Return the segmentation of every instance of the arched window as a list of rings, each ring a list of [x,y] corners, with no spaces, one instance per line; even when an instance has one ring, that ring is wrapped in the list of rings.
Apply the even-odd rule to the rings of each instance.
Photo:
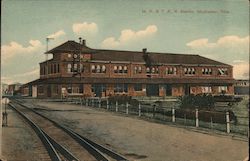
[[[211,76],[212,73],[212,69],[210,67],[208,71]]]
[[[119,69],[119,73],[123,73],[122,66],[119,66],[118,69]]]
[[[150,68],[148,66],[146,69],[146,73],[150,73]]]
[[[67,72],[70,73],[72,72],[72,66],[73,65],[69,64],[67,66]]]
[[[102,65],[101,73],[102,71],[102,73],[106,73],[106,66],[104,65]]]
[[[118,69],[117,66],[114,66],[114,73],[118,73]]]
[[[128,71],[127,66],[124,66],[123,69],[123,73],[127,73]]]
[[[138,68],[138,73],[142,73],[142,67],[140,65]]]
[[[134,68],[134,72],[135,74],[138,73],[138,69],[136,65]]]
[[[101,68],[100,65],[97,65],[96,69],[96,73],[100,73],[101,72]]]
[[[195,74],[195,69],[193,67],[192,70],[191,74]]]
[[[184,68],[184,74],[187,74],[187,68]]]
[[[95,73],[96,71],[95,65],[92,65],[91,68],[92,73]]]
[[[178,74],[177,73],[177,70],[175,66],[174,68],[174,75]]]
[[[80,72],[83,72],[84,71],[83,66],[83,64],[80,64]]]

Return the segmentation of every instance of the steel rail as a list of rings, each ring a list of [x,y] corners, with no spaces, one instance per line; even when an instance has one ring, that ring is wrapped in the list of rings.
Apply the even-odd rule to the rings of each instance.
[[[13,108],[16,112],[24,118],[33,129],[44,145],[52,161],[62,161],[60,157],[54,147],[44,133],[38,126],[23,113],[17,109],[16,108],[15,106],[10,103],[9,106]]]
[[[55,121],[49,118],[29,107],[23,104],[16,100],[14,102],[25,108],[48,120],[53,123],[53,124],[67,133],[74,139],[82,146],[93,156],[99,161],[109,161],[109,159],[103,155],[103,153],[107,154],[109,156],[114,159],[118,161],[125,161],[129,160],[119,154],[116,153],[109,149],[91,141],[88,139],[87,139],[75,132],[71,129],[58,123]]]
[[[50,121],[56,126],[62,129],[70,135],[80,144],[85,148],[86,147],[89,152],[94,155],[96,155],[96,151],[98,152],[97,154],[101,152],[104,153],[110,157],[118,161],[129,161],[125,157],[117,153],[110,149],[92,141],[75,132],[71,129],[58,123],[55,121],[49,118],[29,107],[23,104],[16,100],[15,100],[17,104],[26,108],[32,111],[38,115]],[[108,160],[107,158],[103,159],[102,159],[97,156],[99,160],[100,159],[102,160],[100,161]],[[91,149],[88,148],[91,147]],[[91,150],[94,149],[96,150]]]

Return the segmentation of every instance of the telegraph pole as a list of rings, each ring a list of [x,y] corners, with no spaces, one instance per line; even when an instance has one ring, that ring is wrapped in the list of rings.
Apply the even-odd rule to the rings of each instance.
[[[47,79],[48,77],[48,52],[47,54],[48,50],[48,46],[49,40],[53,40],[55,38],[51,38],[47,37],[46,40],[46,66],[45,70],[46,68],[46,74],[45,72]]]

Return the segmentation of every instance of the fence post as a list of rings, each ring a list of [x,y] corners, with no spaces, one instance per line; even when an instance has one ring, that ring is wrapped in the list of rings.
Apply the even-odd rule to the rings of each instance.
[[[139,101],[138,110],[139,108],[138,114],[140,118],[141,116],[141,105]]]
[[[99,98],[99,106],[97,107],[101,108],[101,98]]]
[[[86,106],[88,106],[88,100],[87,98],[85,104],[86,102]]]
[[[213,121],[211,116],[210,120],[210,124],[212,130],[213,128]]]
[[[129,113],[128,108],[129,105],[127,101],[126,104],[126,114],[128,114]]]
[[[172,122],[175,122],[175,110],[176,109],[172,108]]]
[[[226,119],[227,129],[227,133],[230,133],[230,123],[229,112],[227,110],[226,115]]]
[[[186,127],[186,120],[187,122],[186,118],[186,114],[184,114],[184,124]]]
[[[82,98],[80,96],[80,104],[82,108]]]
[[[153,119],[155,117],[156,107],[155,103],[153,106]]]
[[[109,108],[109,102],[107,98],[107,111]]]
[[[199,122],[198,113],[198,109],[195,110],[196,123],[196,127],[199,127]]]
[[[116,112],[118,112],[118,102],[117,100],[115,105],[116,109]]]

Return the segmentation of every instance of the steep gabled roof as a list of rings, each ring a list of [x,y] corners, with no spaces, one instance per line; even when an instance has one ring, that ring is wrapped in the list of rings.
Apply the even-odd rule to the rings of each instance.
[[[74,41],[70,40],[66,42],[46,52],[46,54],[51,53],[55,54],[53,53],[68,52],[72,52],[76,51],[76,52],[78,51],[79,53],[80,49],[80,44]],[[81,48],[82,48],[82,52],[86,52],[91,53],[96,51],[90,48],[85,45],[82,45]]]

